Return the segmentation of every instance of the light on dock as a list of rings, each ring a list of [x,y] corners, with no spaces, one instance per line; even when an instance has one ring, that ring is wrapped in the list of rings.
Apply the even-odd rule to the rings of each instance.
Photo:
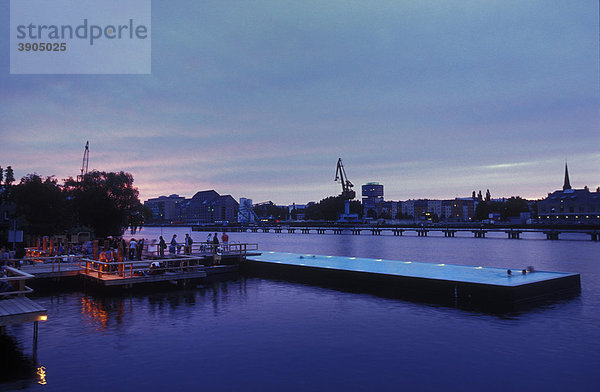
[[[442,264],[437,264],[437,266],[445,266],[445,264],[441,263]]]
[[[478,269],[482,269],[484,267],[480,266],[478,266],[474,268]]]
[[[413,262],[409,261],[405,261],[407,262],[402,262],[406,264],[410,264]]]
[[[384,261],[381,259],[376,259],[376,261]]]
[[[355,257],[349,257],[349,259],[354,260],[357,258]]]

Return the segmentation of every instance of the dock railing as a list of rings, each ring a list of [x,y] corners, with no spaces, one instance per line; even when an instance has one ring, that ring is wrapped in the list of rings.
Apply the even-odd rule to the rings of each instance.
[[[51,272],[61,272],[61,264],[70,263],[78,263],[81,258],[86,257],[82,255],[64,255],[60,256],[37,256],[27,257],[20,259],[11,259],[6,262],[11,266],[15,268],[20,268],[24,265],[40,265],[42,264],[46,265],[50,264]]]
[[[25,280],[34,278],[34,276],[19,270],[13,267],[5,266],[4,271],[6,272],[6,276],[0,276],[0,284],[6,288],[6,291],[0,291],[0,300],[2,297],[15,295],[22,296],[33,291],[34,290],[25,285]]]
[[[221,243],[218,245],[211,243],[206,242],[204,243],[199,243],[196,254],[200,254],[204,256],[208,256],[213,255],[216,251],[216,247],[220,246],[222,250],[222,256],[227,257],[238,256],[241,260],[245,260],[247,256],[248,252],[258,251],[258,243],[243,243],[235,242]],[[192,245],[192,252],[194,247]]]
[[[254,251],[258,250],[258,243],[241,243],[233,241],[226,243],[218,243],[223,249],[225,254],[245,253],[248,251]],[[214,253],[215,245],[213,242],[194,242],[191,247],[190,251],[191,255],[197,254],[208,255]],[[144,248],[142,254],[143,257],[157,257],[159,254],[158,244],[154,243],[144,244]],[[175,248],[175,255],[186,255],[186,246],[182,243],[178,243]],[[165,257],[169,255],[169,245],[164,251]]]
[[[225,249],[225,254],[229,254],[238,255],[241,259],[246,260],[249,251],[258,251],[258,243],[229,243],[227,249]]]
[[[153,254],[147,255],[147,258],[140,260],[125,260],[121,262],[115,261],[102,261],[84,257],[79,258],[80,271],[86,274],[97,274],[98,278],[102,278],[104,274],[109,274],[118,276],[123,278],[127,276],[134,277],[136,270],[145,273],[158,274],[168,272],[186,272],[204,267],[206,262],[210,262],[210,258],[215,252],[215,244],[206,242],[204,243],[197,243],[192,245],[192,254],[186,254],[180,253],[175,255],[166,253],[164,257],[159,257]],[[222,257],[233,257],[238,256],[244,259],[247,257],[248,252],[258,251],[258,243],[230,243],[219,245],[223,248]],[[153,266],[157,261],[160,266]]]
[[[207,256],[214,254],[217,246],[221,247],[223,251],[223,256],[235,256],[240,255],[245,256],[250,251],[258,251],[258,243],[242,243],[236,242],[220,243],[217,245],[212,242],[194,242],[191,247],[190,252],[186,254],[186,248],[183,243],[178,243],[175,249],[175,254],[168,253],[168,248],[164,250],[165,257],[175,256],[192,256],[196,255]],[[143,252],[141,256],[152,257],[158,257],[158,249],[151,243],[147,251]]]
[[[258,243],[242,243],[236,242],[220,243],[217,245],[211,242],[205,242],[197,244],[196,252],[194,252],[194,246],[192,246],[192,253],[196,253],[204,255],[211,255],[215,253],[216,247],[220,246],[223,251],[223,256],[229,256],[246,255],[248,251],[258,251]]]
[[[81,258],[80,263],[80,270],[86,274],[97,274],[97,278],[102,278],[104,274],[108,274],[118,276],[122,278],[129,277],[134,277],[136,272],[155,274],[170,272],[187,272],[204,266],[201,262],[203,258],[185,255],[180,255],[174,258],[153,258],[141,260],[128,260],[121,262],[110,262],[95,260],[87,258]],[[158,266],[152,266],[158,261]]]

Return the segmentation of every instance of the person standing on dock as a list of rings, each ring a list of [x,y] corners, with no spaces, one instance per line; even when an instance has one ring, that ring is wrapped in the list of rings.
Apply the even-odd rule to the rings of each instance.
[[[221,239],[222,239],[223,248],[226,252],[227,251],[229,238],[226,232],[223,232]]]
[[[223,252],[223,248],[221,246],[217,245],[215,247],[215,252],[213,257],[214,259],[213,261],[214,265],[219,265],[221,262]]]
[[[2,247],[0,250],[0,266],[3,266],[7,264],[7,260],[10,258],[8,252],[5,251],[5,247]]]
[[[144,244],[144,238],[140,239],[138,243],[136,252],[137,260],[140,261],[141,261]]]
[[[119,261],[121,262],[125,260],[127,258],[128,252],[127,244],[124,238],[121,238],[119,242],[119,248],[118,246],[119,252]]]
[[[130,241],[129,246],[129,259],[131,260],[135,260],[137,249],[137,243],[133,237]]]
[[[185,252],[183,252],[187,255],[191,255],[193,241],[191,237],[186,232],[185,243]]]
[[[176,234],[174,234],[170,242],[169,250],[169,254],[172,256],[176,255],[175,254],[177,245]]]
[[[214,233],[213,239],[212,241],[212,245],[213,257],[216,264],[217,248],[219,248],[219,244],[218,233]]]
[[[159,236],[159,245],[158,243],[159,256],[162,258],[164,258],[164,251],[167,247],[166,243],[163,237],[161,236]]]

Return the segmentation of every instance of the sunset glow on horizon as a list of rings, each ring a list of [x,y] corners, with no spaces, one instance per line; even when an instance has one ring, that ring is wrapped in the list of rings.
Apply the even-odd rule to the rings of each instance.
[[[564,165],[567,161],[573,188],[600,187],[600,148],[598,2],[514,1],[495,3],[471,1],[291,2],[232,3],[226,2],[152,2],[152,73],[148,75],[10,75],[8,61],[3,62],[0,80],[2,167],[12,166],[17,180],[30,173],[62,179],[79,175],[85,143],[90,140],[89,170],[130,172],[142,200],[172,194],[189,197],[202,190],[213,189],[219,193],[282,204],[305,203],[341,193],[339,184],[334,182],[336,160],[341,157],[359,198],[361,185],[375,180],[385,186],[385,200],[450,199],[489,189],[493,197],[519,196],[536,200],[561,187]],[[0,43],[0,50],[9,53],[9,2],[2,2],[0,11],[6,23]]]

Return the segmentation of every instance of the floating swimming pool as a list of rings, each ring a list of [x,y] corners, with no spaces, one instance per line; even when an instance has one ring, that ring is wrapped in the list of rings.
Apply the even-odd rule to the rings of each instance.
[[[545,271],[527,271],[525,266],[517,265],[501,268],[392,260],[291,253],[266,251],[259,256],[248,257],[248,265],[264,270],[268,269],[274,271],[288,272],[290,277],[309,276],[323,280],[331,279],[349,286],[354,285],[365,287],[365,283],[378,288],[384,286],[399,291],[419,291],[440,294],[446,296],[507,302],[516,302],[580,289],[580,274]]]

